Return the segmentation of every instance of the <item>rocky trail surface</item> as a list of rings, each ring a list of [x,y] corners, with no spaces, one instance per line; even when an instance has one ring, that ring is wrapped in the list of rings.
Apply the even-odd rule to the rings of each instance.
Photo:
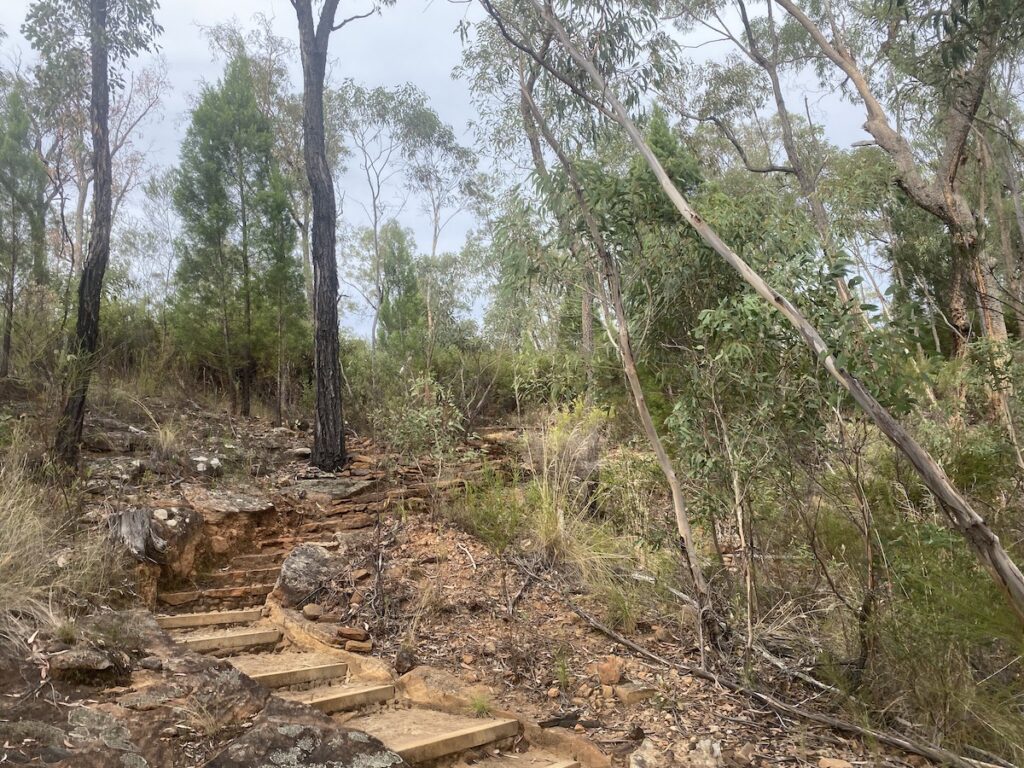
[[[151,423],[93,417],[90,422],[81,526],[108,526],[143,560],[132,574],[136,598],[146,610],[100,610],[79,622],[78,639],[33,637],[31,663],[0,680],[0,762],[85,766],[303,766],[478,765],[484,768],[529,768],[787,765],[844,768],[854,765],[921,765],[915,758],[869,750],[865,744],[785,718],[684,672],[630,654],[581,618],[572,605],[594,610],[598,604],[585,594],[564,595],[563,585],[532,563],[493,551],[437,514],[445,499],[488,472],[502,472],[516,435],[508,429],[483,430],[441,467],[429,459],[408,463],[355,438],[352,464],[341,473],[322,473],[308,467],[307,434],[254,420],[241,424],[196,410],[174,413],[186,449],[171,454],[155,447],[159,409],[151,403],[145,412]],[[672,662],[693,663],[699,652],[685,613],[638,622],[633,639]]]

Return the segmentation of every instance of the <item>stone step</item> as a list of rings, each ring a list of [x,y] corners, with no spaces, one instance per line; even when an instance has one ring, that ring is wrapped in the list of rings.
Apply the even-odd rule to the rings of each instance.
[[[262,584],[276,581],[281,569],[281,565],[271,565],[263,567],[251,567],[238,570],[231,570],[212,572],[201,577],[201,583],[213,587],[245,586],[257,583]]]
[[[282,698],[306,704],[327,713],[355,710],[370,704],[385,702],[395,697],[395,689],[393,685],[355,685],[335,685],[300,691],[287,691],[276,694]]]
[[[282,639],[283,633],[276,629],[258,629],[227,632],[211,635],[186,637],[179,641],[190,650],[202,653],[210,653],[236,650],[267,645],[274,646]]]
[[[327,683],[344,681],[348,672],[348,665],[335,657],[322,654],[283,651],[278,653],[266,654],[247,654],[237,656],[231,659],[232,665],[256,681],[267,687],[278,689],[306,685],[313,683]]]
[[[240,570],[250,568],[258,568],[269,567],[280,564],[286,557],[289,551],[285,549],[274,549],[255,553],[250,553],[236,556],[230,561],[229,566],[232,570]]]
[[[431,761],[488,745],[516,736],[519,730],[519,721],[508,719],[479,719],[454,715],[427,709],[413,708],[382,711],[364,715],[345,721],[346,727],[364,731],[376,737],[389,749],[413,764]]]
[[[260,620],[262,613],[261,608],[256,609],[229,611],[215,611],[202,613],[176,614],[155,617],[158,624],[162,629],[182,629],[251,622]]]
[[[216,601],[235,599],[261,602],[273,589],[275,585],[271,583],[229,587],[202,589],[190,591],[166,592],[158,594],[158,601],[166,605],[177,607],[205,600]]]

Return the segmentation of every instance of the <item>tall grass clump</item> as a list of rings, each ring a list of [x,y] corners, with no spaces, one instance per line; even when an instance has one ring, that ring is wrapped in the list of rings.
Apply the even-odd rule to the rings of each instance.
[[[17,436],[14,444],[0,460],[0,647],[14,653],[23,649],[28,638],[36,628],[60,626],[63,616],[73,613],[102,593],[111,582],[118,562],[105,535],[92,530],[76,535],[63,510],[65,505],[56,498],[55,491],[38,483],[31,475],[22,456],[23,436]]]

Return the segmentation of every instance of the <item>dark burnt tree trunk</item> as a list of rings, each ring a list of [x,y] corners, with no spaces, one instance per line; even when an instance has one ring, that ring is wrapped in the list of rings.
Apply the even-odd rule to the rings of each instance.
[[[112,211],[112,179],[108,124],[109,104],[107,23],[107,0],[90,0],[91,94],[90,111],[93,148],[93,169],[94,183],[93,212],[87,256],[83,265],[78,292],[78,311],[75,335],[70,344],[71,361],[67,384],[67,398],[57,427],[55,453],[58,460],[71,467],[77,463],[84,420],[88,384],[94,367],[99,335],[99,317],[103,279],[109,258]]]
[[[19,247],[17,231],[18,217],[15,203],[12,197],[11,210],[11,230],[10,261],[5,290],[2,349],[0,349],[0,379],[6,378],[10,371],[10,359],[12,344],[14,305],[15,279],[18,266]]]
[[[326,149],[323,96],[329,40],[339,0],[324,0],[318,21],[314,23],[312,0],[291,0],[298,19],[304,91],[303,112],[304,157],[312,199],[311,256],[313,266],[314,298],[314,372],[316,393],[313,446],[311,460],[314,465],[328,471],[340,468],[345,462],[345,452],[337,305],[339,288],[335,252],[336,201]]]

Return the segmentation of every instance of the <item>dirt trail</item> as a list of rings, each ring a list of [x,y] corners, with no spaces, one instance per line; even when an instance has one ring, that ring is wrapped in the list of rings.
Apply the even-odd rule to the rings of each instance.
[[[576,765],[813,765],[920,765],[897,755],[881,755],[857,742],[752,707],[750,702],[690,677],[631,656],[585,623],[567,606],[560,585],[543,572],[535,577],[435,514],[440,499],[487,471],[498,471],[515,433],[488,429],[441,472],[430,460],[407,465],[361,439],[352,440],[353,462],[344,472],[326,475],[308,467],[304,432],[270,427],[256,419],[240,424],[197,411],[176,416],[187,449],[171,461],[144,452],[152,426],[95,421],[86,462],[94,502],[86,507],[85,520],[128,505],[150,510],[155,530],[171,540],[172,562],[140,567],[141,593],[172,638],[192,650],[221,657],[281,698],[310,705],[346,725],[373,734],[411,763],[458,762],[498,767],[561,768]],[[338,574],[287,608],[282,606],[281,565],[296,548],[312,544],[329,554]],[[632,638],[665,657],[692,664],[697,658],[693,634],[682,616],[644,617]],[[200,529],[186,533],[190,511],[203,516]],[[597,608],[585,594],[572,597],[590,609]]]

